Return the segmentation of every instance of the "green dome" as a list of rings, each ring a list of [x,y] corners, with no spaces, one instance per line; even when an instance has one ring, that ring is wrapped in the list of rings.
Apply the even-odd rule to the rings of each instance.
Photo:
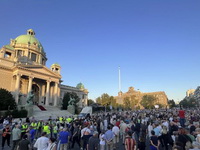
[[[78,83],[80,84],[77,84],[76,88],[81,89],[85,89],[84,85],[82,83]]]
[[[21,35],[16,38],[15,41],[16,44],[24,44],[37,45],[38,46],[38,50],[43,53],[44,53],[43,47],[41,43],[36,39],[38,38],[35,38],[35,33],[32,29],[28,29],[30,30],[27,30],[27,35]]]

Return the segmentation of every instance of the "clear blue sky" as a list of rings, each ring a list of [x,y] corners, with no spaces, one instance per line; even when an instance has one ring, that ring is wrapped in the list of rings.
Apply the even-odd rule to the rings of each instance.
[[[74,86],[81,81],[89,91],[89,98],[95,99],[103,93],[107,93],[115,96],[118,92],[118,66],[121,66],[122,91],[126,92],[131,85],[143,92],[165,91],[169,99],[181,100],[185,95],[186,90],[197,87],[200,83],[200,0],[168,0],[164,1],[158,0],[78,0],[23,0],[17,1],[1,0],[0,5],[0,46],[8,44],[11,38],[15,38],[19,35],[26,34],[26,30],[30,28],[34,29],[36,33],[36,37],[40,40],[47,54],[48,60],[47,65],[48,67],[55,62],[59,63],[62,67],[62,76],[65,84]]]

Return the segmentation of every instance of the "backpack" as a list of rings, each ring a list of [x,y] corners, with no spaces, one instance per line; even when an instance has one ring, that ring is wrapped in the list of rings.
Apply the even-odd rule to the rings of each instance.
[[[183,136],[187,141],[185,145],[185,149],[187,150],[191,148],[192,148],[192,141],[190,137],[186,135],[183,135]]]

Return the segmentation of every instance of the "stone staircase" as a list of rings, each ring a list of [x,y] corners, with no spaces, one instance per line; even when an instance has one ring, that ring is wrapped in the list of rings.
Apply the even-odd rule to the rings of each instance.
[[[33,117],[34,115],[35,119],[39,120],[42,119],[40,120],[45,120],[49,118],[50,115],[53,119],[55,119],[59,116],[64,116],[62,117],[70,116],[74,116],[66,110],[60,110],[60,108],[53,106],[45,106],[43,107],[47,110],[45,111],[43,111],[38,108],[38,106],[33,106]]]

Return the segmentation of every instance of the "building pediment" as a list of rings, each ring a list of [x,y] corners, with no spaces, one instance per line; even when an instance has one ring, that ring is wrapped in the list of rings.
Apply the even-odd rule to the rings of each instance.
[[[26,72],[33,73],[33,75],[41,75],[51,78],[61,79],[61,75],[52,71],[48,68],[46,66],[38,65],[19,65],[15,67],[14,70],[20,70]]]

